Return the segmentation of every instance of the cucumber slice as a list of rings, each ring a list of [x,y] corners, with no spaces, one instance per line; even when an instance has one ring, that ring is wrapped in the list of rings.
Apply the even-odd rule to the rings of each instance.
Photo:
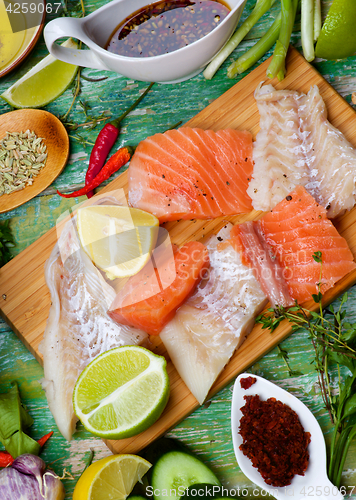
[[[162,497],[171,497],[177,500],[181,497],[189,486],[199,483],[206,483],[221,486],[220,482],[213,472],[199,459],[191,454],[180,451],[171,451],[161,456],[153,467],[151,482],[153,495],[155,500],[162,500]]]

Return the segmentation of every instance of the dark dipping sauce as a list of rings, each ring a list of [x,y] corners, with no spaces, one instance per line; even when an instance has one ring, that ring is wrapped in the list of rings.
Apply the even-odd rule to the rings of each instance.
[[[119,55],[131,57],[151,57],[172,52],[186,46],[203,37],[213,30],[229,13],[230,9],[219,0],[201,0],[197,1],[187,0],[171,0],[157,2],[135,12],[121,23],[117,27],[105,47],[108,51]]]
[[[308,448],[311,438],[310,433],[305,432],[297,414],[289,406],[274,398],[270,398],[266,401],[261,401],[258,395],[244,396],[246,403],[241,409],[243,416],[240,421],[240,427],[239,432],[243,439],[243,443],[240,448],[244,455],[250,459],[253,466],[257,468],[267,485],[278,487],[289,486],[295,474],[303,476],[309,464],[309,455]]]

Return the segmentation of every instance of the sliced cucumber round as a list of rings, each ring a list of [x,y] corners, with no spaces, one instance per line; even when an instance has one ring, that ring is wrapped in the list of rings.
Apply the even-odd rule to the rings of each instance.
[[[192,454],[181,451],[170,451],[160,457],[152,469],[152,475],[151,479],[152,491],[155,500],[164,500],[163,496],[177,500],[181,497],[189,486],[200,483],[206,483],[220,486],[221,484],[216,476],[203,462]]]

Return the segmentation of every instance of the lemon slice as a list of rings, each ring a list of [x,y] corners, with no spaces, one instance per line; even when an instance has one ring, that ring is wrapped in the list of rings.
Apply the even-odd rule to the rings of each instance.
[[[63,62],[58,60],[49,54],[17,81],[0,96],[14,108],[33,108],[42,107],[56,99],[66,90],[73,80],[78,70],[78,66]],[[69,48],[78,48],[78,45],[71,39],[67,39],[62,45]]]
[[[166,361],[164,357],[156,355],[143,347],[135,346],[125,346],[112,349],[96,357],[84,370],[78,379],[73,394],[73,405],[75,413],[87,430],[93,434],[105,439],[119,439],[133,436],[147,429],[158,419],[167,403],[169,396],[169,380],[166,369]]]
[[[356,0],[334,0],[330,8],[317,41],[315,50],[316,56],[326,59],[331,60],[341,59],[352,56],[356,53],[356,32],[355,28],[356,12]]]
[[[135,455],[124,454],[110,456],[95,462],[86,469],[77,482],[73,495],[73,500],[125,500],[132,490],[135,484],[140,481],[151,465],[147,460]]]
[[[121,278],[131,276],[137,273],[148,261],[157,239],[159,220],[154,216],[141,210],[122,206],[107,206],[103,205],[84,207],[77,210],[77,225],[80,241],[84,249],[95,265],[104,271],[109,279]]]

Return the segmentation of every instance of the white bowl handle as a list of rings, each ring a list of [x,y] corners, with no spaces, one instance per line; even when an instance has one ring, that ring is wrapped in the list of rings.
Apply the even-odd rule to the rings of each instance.
[[[82,28],[82,23],[80,19],[65,17],[52,20],[48,23],[44,30],[44,36],[47,47],[50,53],[56,58],[62,61],[79,66],[103,70],[109,70],[101,61],[91,49],[87,50],[72,49],[61,46],[55,43],[57,39],[64,37],[71,37],[76,38],[86,44],[90,43],[91,41]]]

